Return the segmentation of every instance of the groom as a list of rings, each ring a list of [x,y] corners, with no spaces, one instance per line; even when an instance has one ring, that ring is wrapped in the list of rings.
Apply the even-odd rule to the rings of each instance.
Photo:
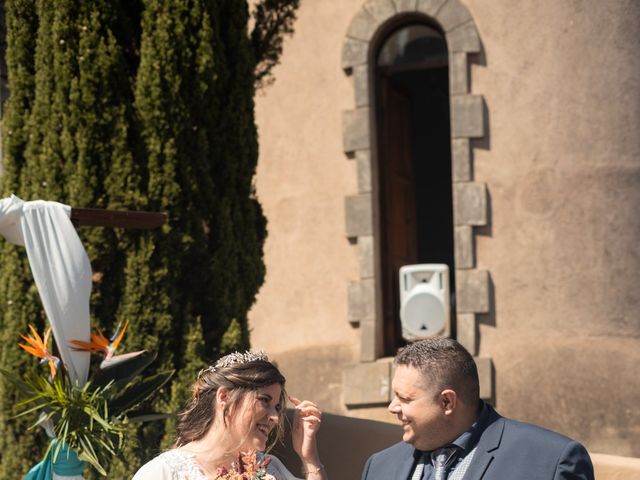
[[[480,400],[477,369],[471,356],[455,339],[435,338],[414,343],[400,350],[395,359],[395,374],[393,380],[393,398],[388,410],[397,416],[403,427],[403,441],[371,456],[365,466],[361,480],[482,480],[594,480],[594,474],[590,457],[582,445],[571,439],[536,426],[507,419],[501,416],[489,405]]]

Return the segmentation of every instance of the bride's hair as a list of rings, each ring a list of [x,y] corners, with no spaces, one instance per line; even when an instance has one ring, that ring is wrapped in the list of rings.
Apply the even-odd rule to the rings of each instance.
[[[223,387],[229,389],[229,396],[223,411],[223,421],[226,426],[230,415],[237,413],[237,407],[245,394],[254,394],[257,389],[275,384],[279,384],[283,388],[279,401],[280,406],[278,422],[273,433],[269,448],[282,439],[284,429],[283,424],[283,414],[286,401],[285,378],[273,364],[267,360],[265,355],[264,359],[250,360],[242,360],[238,363],[219,362],[214,366],[202,371],[192,387],[192,396],[185,409],[178,417],[177,434],[175,446],[180,447],[190,442],[201,439],[208,431],[213,423],[215,415],[216,395],[218,388]]]

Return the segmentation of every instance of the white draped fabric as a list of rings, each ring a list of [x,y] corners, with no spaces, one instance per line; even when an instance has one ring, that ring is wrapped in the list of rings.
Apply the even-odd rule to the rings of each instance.
[[[91,290],[91,266],[85,250],[70,219],[71,207],[55,202],[38,200],[25,202],[13,195],[0,200],[0,234],[13,244],[25,246],[31,270],[56,342],[59,352],[72,381],[78,381],[81,385],[87,382],[91,354],[72,350],[69,345],[71,340],[90,341],[89,299]]]
[[[85,250],[70,220],[71,207],[55,202],[38,200],[25,202],[13,195],[0,200],[0,234],[13,244],[25,246],[31,270],[57,345],[62,360],[69,373],[71,380],[83,385],[87,380],[89,371],[90,353],[73,351],[69,346],[71,340],[90,341],[89,299],[91,290],[91,266]],[[83,476],[59,476],[53,472],[53,480],[83,480]]]

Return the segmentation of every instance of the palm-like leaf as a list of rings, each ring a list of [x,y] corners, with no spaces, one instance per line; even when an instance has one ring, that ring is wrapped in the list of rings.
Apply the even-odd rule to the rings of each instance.
[[[137,383],[127,388],[120,394],[116,396],[109,401],[109,408],[113,415],[121,415],[135,407],[148,398],[165,384],[170,379],[174,372],[172,369],[171,371],[160,372]]]
[[[147,413],[132,413],[134,414],[129,413],[127,416],[127,421],[130,422],[139,422],[139,423],[152,421],[163,420],[174,416],[174,414],[166,413],[151,412]]]
[[[0,374],[4,375],[7,380],[11,383],[19,390],[26,395],[33,395],[36,393],[29,384],[4,369],[0,369]]]
[[[101,474],[106,474],[103,466],[117,451],[123,440],[123,428],[121,424],[110,421],[110,413],[108,407],[108,400],[113,383],[100,387],[95,387],[89,382],[81,387],[71,384],[60,375],[51,383],[41,376],[26,379],[25,383],[33,394],[17,405],[28,407],[18,415],[21,416],[41,412],[45,413],[30,427],[32,428],[51,418],[55,423],[55,433],[57,441],[54,445],[52,454],[54,462],[65,444],[79,453],[79,458],[88,462]]]
[[[95,386],[104,386],[113,380],[115,383],[115,390],[119,390],[129,383],[133,379],[137,376],[149,365],[156,359],[158,354],[146,351],[142,351],[138,355],[122,359],[121,361],[113,363],[104,368],[100,369],[95,375],[93,382]]]

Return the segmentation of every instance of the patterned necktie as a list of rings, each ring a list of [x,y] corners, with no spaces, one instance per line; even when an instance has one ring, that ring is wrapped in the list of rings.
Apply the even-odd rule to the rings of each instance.
[[[415,467],[411,480],[421,480],[426,462],[430,461],[429,460],[428,454],[424,453],[423,453]]]
[[[456,447],[445,447],[433,451],[431,454],[431,459],[433,463],[434,469],[434,480],[446,480],[446,471],[456,453]]]

